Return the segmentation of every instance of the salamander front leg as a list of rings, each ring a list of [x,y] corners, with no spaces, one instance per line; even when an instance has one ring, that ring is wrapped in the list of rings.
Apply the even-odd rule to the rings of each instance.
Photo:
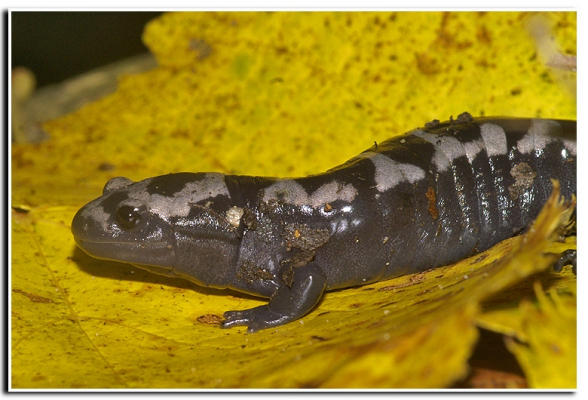
[[[263,329],[284,324],[302,317],[313,309],[319,302],[322,297],[326,287],[326,279],[322,271],[314,264],[310,264],[303,267],[296,267],[291,287],[283,285],[270,297],[269,304],[241,311],[229,311],[224,313],[223,328],[244,325],[248,325],[248,332],[253,332]]]

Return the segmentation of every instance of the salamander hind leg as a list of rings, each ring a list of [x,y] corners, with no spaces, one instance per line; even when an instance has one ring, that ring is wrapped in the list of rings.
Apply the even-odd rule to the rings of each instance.
[[[577,272],[576,264],[577,258],[577,250],[573,249],[568,249],[559,254],[559,258],[553,266],[554,271],[560,272],[565,265],[572,265],[572,270],[575,275]],[[576,231],[577,224],[576,215],[577,210],[575,208],[571,217],[568,225],[564,228],[564,232],[562,234],[562,238],[570,236],[576,236],[577,232]]]
[[[556,272],[560,272],[565,265],[572,265],[572,270],[575,275],[577,273],[576,268],[577,250],[566,250],[560,254],[560,258],[556,262],[553,267]]]
[[[312,310],[320,302],[326,287],[326,279],[319,267],[312,263],[305,266],[296,268],[291,286],[283,285],[271,296],[269,304],[241,311],[229,311],[224,313],[223,328],[244,325],[248,326],[248,332],[254,332],[263,329],[284,324],[300,318]]]

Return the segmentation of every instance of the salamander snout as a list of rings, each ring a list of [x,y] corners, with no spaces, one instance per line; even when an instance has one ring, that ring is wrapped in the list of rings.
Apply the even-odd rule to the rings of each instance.
[[[72,221],[71,226],[71,230],[76,240],[85,238],[92,235],[90,232],[92,231],[91,224],[89,220],[84,214],[84,207],[76,213]]]
[[[71,230],[74,236],[74,238],[80,247],[83,247],[82,243],[86,242],[103,241],[108,241],[108,238],[112,236],[109,232],[107,220],[107,216],[103,215],[100,219],[100,210],[95,208],[91,202],[78,211],[73,218],[71,225]]]

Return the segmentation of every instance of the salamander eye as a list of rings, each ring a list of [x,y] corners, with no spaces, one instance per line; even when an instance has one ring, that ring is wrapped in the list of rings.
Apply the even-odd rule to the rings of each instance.
[[[140,213],[139,208],[135,207],[127,206],[121,206],[116,213],[116,220],[119,225],[124,229],[129,230],[136,226],[140,219]]]

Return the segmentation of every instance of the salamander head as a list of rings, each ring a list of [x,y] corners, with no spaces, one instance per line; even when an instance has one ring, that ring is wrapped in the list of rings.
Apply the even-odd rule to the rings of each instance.
[[[185,277],[205,286],[224,287],[228,284],[231,267],[239,247],[237,230],[225,217],[224,209],[230,209],[230,197],[222,175],[209,173],[179,173],[156,177],[137,182],[121,177],[113,178],[106,183],[102,196],[87,204],[77,212],[72,222],[72,232],[78,246],[93,257],[136,264],[154,272]]]

